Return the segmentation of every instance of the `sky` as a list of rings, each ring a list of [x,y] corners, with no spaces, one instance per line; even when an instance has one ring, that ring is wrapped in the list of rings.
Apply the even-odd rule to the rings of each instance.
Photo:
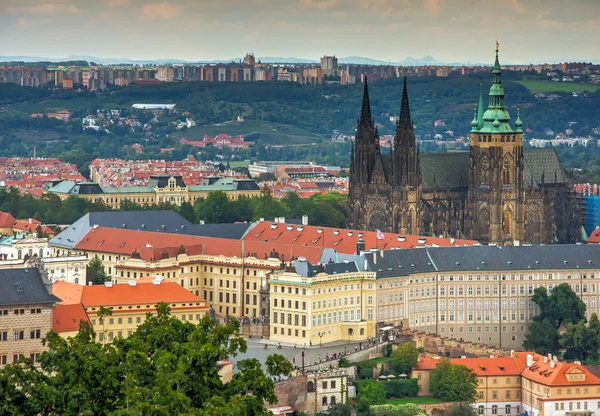
[[[600,60],[600,0],[167,0],[163,1],[121,0],[0,0],[0,56],[37,56],[61,58],[71,55],[141,59],[173,58],[194,61],[239,58],[252,51],[256,57],[290,57],[316,59],[323,55],[360,56],[388,61],[398,61],[410,56],[418,59],[428,54],[442,62],[493,62],[495,42],[500,41],[501,63],[534,63],[561,60]]]

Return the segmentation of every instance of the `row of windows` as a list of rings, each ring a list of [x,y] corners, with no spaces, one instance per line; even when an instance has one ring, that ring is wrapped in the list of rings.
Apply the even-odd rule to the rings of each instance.
[[[294,305],[294,309],[299,310],[300,308],[300,302],[298,301],[287,300],[287,308],[292,309]],[[278,299],[274,297],[273,302],[273,306],[276,307],[280,307],[285,308],[286,304],[285,299],[280,299],[278,302]],[[307,308],[307,304],[304,300],[301,304],[302,306],[302,310],[306,310]],[[314,301],[313,303],[313,309],[314,307]],[[319,309],[320,307],[320,301],[319,303]]]
[[[296,329],[292,332],[292,328],[288,328],[287,331],[287,336],[303,337],[304,339],[306,336],[306,331],[304,330],[299,331],[301,330]],[[279,330],[279,335],[285,335],[285,328],[283,328],[273,327],[273,334],[277,335]],[[291,334],[294,333],[294,335]]]
[[[512,398],[512,394],[511,390],[506,390],[505,393],[504,398],[506,399],[510,399]],[[498,399],[499,393],[497,390],[492,390],[491,395],[492,393],[492,399]],[[479,399],[484,399],[484,391],[479,391],[478,393]],[[520,398],[520,390],[516,390],[518,391],[515,391],[515,398]],[[509,380],[511,379],[506,379]]]
[[[287,313],[287,325],[303,326],[306,327],[307,323],[307,319],[306,315],[302,315]],[[278,312],[273,312],[273,323],[278,324],[276,323],[286,324],[286,314],[284,313],[278,314]]]
[[[39,308],[31,308],[26,311],[27,310],[22,308],[20,309],[14,309],[12,310],[14,315],[24,315],[28,312],[30,314],[41,314],[43,309]],[[5,315],[3,316],[9,315],[10,311],[9,309],[2,309],[4,310],[0,310],[0,316]]]
[[[515,407],[514,412],[512,412],[512,406],[507,404],[504,408],[504,413],[508,415],[512,413],[518,415],[520,412],[520,407],[518,406]],[[485,409],[483,405],[479,405],[477,411],[478,415],[483,415],[485,411]],[[497,415],[499,409],[497,405],[493,405],[492,407],[491,405],[491,411],[493,415]]]
[[[26,340],[25,336],[26,332],[25,330],[14,330],[12,334],[12,340]],[[41,339],[41,329],[33,329],[29,331],[29,339]],[[9,331],[2,331],[0,334],[0,341],[9,341]]]
[[[34,362],[39,362],[40,354],[41,353],[30,353],[29,356],[30,360]],[[17,363],[20,359],[24,358],[24,354],[22,354],[16,353],[18,354],[13,354],[12,359],[12,363]],[[6,355],[0,355],[0,365],[4,366],[8,364],[8,356]]]
[[[356,309],[356,314],[354,308],[349,310],[340,311],[331,313],[315,314],[312,315],[312,327],[325,325],[340,322],[348,322],[361,321],[361,309]],[[373,310],[369,309],[368,314],[369,320],[372,320],[372,311]],[[343,313],[343,319],[341,318]]]

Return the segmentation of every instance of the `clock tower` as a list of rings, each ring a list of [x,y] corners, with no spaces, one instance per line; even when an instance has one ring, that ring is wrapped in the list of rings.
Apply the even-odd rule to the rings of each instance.
[[[501,70],[498,57],[498,43],[496,43],[496,60],[492,71],[493,81],[489,94],[489,103],[487,109],[483,110],[483,96],[481,87],[479,101],[471,125],[470,142],[468,204],[470,213],[470,238],[496,244],[509,245],[524,239],[524,222],[523,218],[524,186],[523,132],[519,112],[513,128],[510,124],[510,116],[504,105],[504,92],[501,81]]]

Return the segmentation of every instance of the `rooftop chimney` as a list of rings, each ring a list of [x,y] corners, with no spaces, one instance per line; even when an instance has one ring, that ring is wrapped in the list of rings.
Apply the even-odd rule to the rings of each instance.
[[[556,365],[554,360],[551,360],[550,363],[550,368],[555,368],[555,364]]]
[[[111,281],[108,281],[104,283],[105,287],[110,288],[114,285],[113,284]]]
[[[365,251],[366,246],[364,241],[361,236],[356,245],[356,254],[360,255],[362,251]]]
[[[527,367],[531,367],[533,364],[533,355],[531,354],[527,354],[527,359],[526,363]]]
[[[302,225],[309,225],[308,221],[308,217],[307,215],[303,215],[302,218]]]

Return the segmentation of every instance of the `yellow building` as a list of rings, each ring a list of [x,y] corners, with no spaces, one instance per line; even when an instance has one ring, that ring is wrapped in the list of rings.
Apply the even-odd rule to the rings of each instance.
[[[550,416],[591,415],[600,413],[600,380],[579,363],[565,363],[557,361],[556,357],[524,352],[518,352],[509,357],[491,357],[451,359],[451,364],[461,364],[471,369],[478,378],[477,399],[473,405],[477,410],[479,415],[511,415]],[[412,373],[412,377],[417,379],[420,389],[419,395],[426,396],[430,395],[429,387],[430,375],[438,363],[439,359],[420,359]]]
[[[314,266],[303,258],[299,258],[292,268],[271,275],[269,282],[270,308],[270,340],[284,344],[313,345],[342,341],[351,342],[363,341],[375,335],[375,272],[360,272],[353,262]]]
[[[46,192],[58,195],[62,200],[72,196],[77,196],[97,203],[101,202],[114,209],[119,209],[121,202],[128,201],[143,205],[150,205],[162,203],[168,203],[180,205],[184,202],[194,204],[196,200],[206,198],[211,191],[224,191],[230,199],[236,199],[241,196],[252,197],[259,196],[261,191],[255,181],[248,179],[226,178],[208,178],[205,184],[197,185],[186,185],[181,175],[151,175],[147,186],[139,187],[130,186],[117,188],[103,187],[96,183],[90,182],[79,182],[63,180],[51,181],[46,188]]]
[[[132,281],[128,284],[118,284],[108,283],[104,285],[82,286],[61,282],[53,284],[53,294],[63,300],[63,304],[81,303],[97,335],[99,341],[110,341],[118,337],[128,338],[145,320],[147,313],[156,314],[156,305],[161,302],[167,303],[171,309],[171,315],[183,321],[197,323],[205,316],[209,309],[203,299],[193,294],[176,283],[163,281],[159,278],[148,283]],[[98,314],[101,307],[107,307],[113,314],[101,318]]]

